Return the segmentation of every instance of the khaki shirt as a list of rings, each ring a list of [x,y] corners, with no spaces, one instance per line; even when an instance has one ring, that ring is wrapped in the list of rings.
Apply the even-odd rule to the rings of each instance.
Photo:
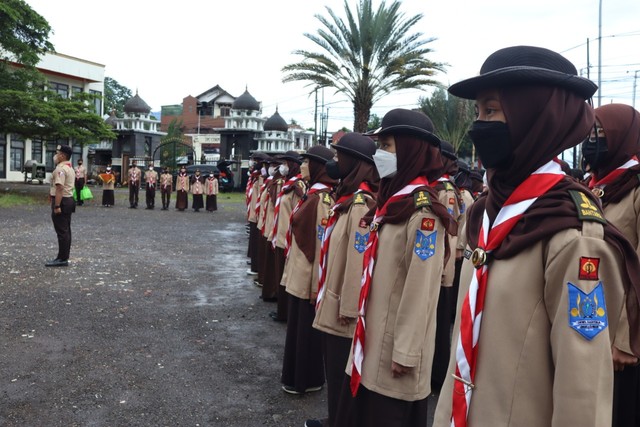
[[[461,206],[460,206],[454,185],[449,181],[444,182],[446,189],[439,191],[438,196],[440,202],[446,207],[448,211],[459,225],[463,215],[463,211]],[[458,236],[448,235],[448,243],[450,251],[450,255],[443,269],[442,286],[445,287],[452,287],[455,274],[455,252],[457,245]]]
[[[469,209],[475,201],[471,192],[465,189],[461,189],[460,191],[462,199],[464,203],[464,211],[462,212],[458,223],[457,250],[465,250],[467,245],[466,229],[466,225],[467,213]]]
[[[468,415],[468,425],[473,426],[512,427],[563,427],[570,426],[593,427],[609,427],[612,421],[613,373],[611,346],[625,300],[625,264],[618,251],[603,240],[603,225],[585,220],[581,229],[563,230],[508,259],[491,261],[487,290],[478,344],[479,348],[474,389]],[[572,327],[572,312],[578,301],[569,297],[569,282],[588,295],[602,282],[605,301],[593,302],[606,309],[607,327],[589,340]],[[450,427],[453,374],[455,370],[455,353],[454,349],[435,415],[434,427]],[[458,314],[453,331],[453,350],[458,344],[460,305],[466,296],[474,269],[470,261],[463,261],[458,302]],[[581,257],[597,258],[600,262],[593,280],[581,276]]]
[[[157,183],[158,179],[158,173],[154,170],[149,170],[145,171],[145,183],[146,181],[148,187],[155,187]]]
[[[218,181],[219,180],[214,177],[213,179],[209,178],[205,181],[205,186],[204,190],[206,195],[217,195],[219,191],[219,185]]]
[[[183,175],[185,176],[178,175],[176,181],[176,191],[183,191],[188,192],[189,190],[189,176],[187,175]]]
[[[204,179],[201,174],[198,178],[194,174],[194,178],[193,181],[191,185],[191,193],[195,195],[202,195],[204,191],[204,186],[203,181]]]
[[[284,249],[286,240],[286,235],[288,230],[291,213],[301,198],[296,193],[294,189],[282,195],[278,215],[277,236],[272,236],[272,240],[275,239],[277,247]],[[305,183],[301,180],[297,180],[294,185],[301,188],[304,195]]]
[[[86,176],[86,170],[84,166],[80,165],[75,167],[75,178],[78,179],[84,179]]]
[[[269,196],[268,200],[265,207],[264,228],[264,234],[267,238],[267,241],[271,242],[273,238],[272,234],[275,217],[275,206],[276,200]],[[271,185],[275,187],[275,194],[279,194],[281,188],[284,182],[283,178],[276,178],[276,182]],[[271,193],[271,192],[265,189],[265,193]]]
[[[172,187],[172,175],[169,173],[164,173],[160,175],[160,183],[161,189],[167,190],[171,191]]]
[[[257,223],[256,204],[257,206],[258,199],[260,195],[259,192],[261,186],[265,179],[260,175],[257,180],[253,184],[248,209],[248,221],[250,222]]]
[[[62,197],[73,197],[73,192],[75,181],[75,173],[69,161],[65,161],[57,164],[57,165],[52,174],[51,179],[50,196],[56,196],[56,185],[62,185],[63,188]]]
[[[134,185],[137,184],[139,185],[141,177],[141,173],[140,169],[136,166],[129,169],[128,172],[129,183]]]

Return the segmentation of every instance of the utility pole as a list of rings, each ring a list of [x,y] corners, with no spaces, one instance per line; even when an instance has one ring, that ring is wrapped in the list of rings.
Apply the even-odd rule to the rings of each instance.
[[[633,93],[632,98],[632,105],[635,110],[636,93],[637,83],[638,74],[640,71],[640,70],[636,70],[634,73]]]
[[[599,13],[598,46],[598,107],[602,106],[601,105],[601,96],[602,90],[601,81],[602,49],[602,0],[599,0]]]
[[[315,101],[314,120],[314,139],[313,144],[317,143],[317,137],[318,133],[317,130],[317,126],[318,102],[318,95],[317,93],[318,89],[316,86],[315,93]]]

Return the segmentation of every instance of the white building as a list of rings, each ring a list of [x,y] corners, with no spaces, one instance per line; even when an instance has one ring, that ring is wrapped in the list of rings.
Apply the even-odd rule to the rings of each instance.
[[[96,101],[96,113],[102,117],[103,111],[102,97],[104,92],[104,84],[105,66],[100,64],[57,53],[50,53],[44,55],[36,67],[47,78],[50,89],[65,97],[69,97],[78,92],[92,93],[101,96]],[[0,181],[21,181],[25,179],[23,168],[27,159],[46,164],[47,177],[54,168],[53,159],[57,144],[67,144],[72,146],[73,150],[72,161],[74,165],[79,158],[86,160],[86,150],[79,144],[66,140],[50,140],[26,139],[19,135],[13,134],[0,134]]]

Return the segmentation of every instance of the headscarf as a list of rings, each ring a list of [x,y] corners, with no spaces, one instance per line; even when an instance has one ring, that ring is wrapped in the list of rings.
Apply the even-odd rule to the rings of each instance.
[[[504,169],[487,169],[488,188],[468,210],[467,237],[472,250],[476,248],[484,211],[486,207],[491,223],[495,220],[497,213],[515,188],[537,169],[552,160],[563,151],[580,143],[590,131],[595,119],[594,111],[581,97],[561,88],[540,86],[522,86],[500,90],[500,101],[508,125],[513,155],[510,164]],[[539,241],[549,237],[562,230],[572,228],[581,229],[582,223],[578,216],[576,205],[571,198],[569,190],[579,190],[597,204],[597,199],[579,183],[566,175],[561,181],[533,203],[500,246],[491,253],[494,259],[508,259]],[[634,249],[614,226],[604,225],[605,241],[617,249],[626,263],[625,273],[628,277],[627,302],[632,348],[635,354],[640,354],[640,330],[638,313],[640,289],[640,264]]]
[[[595,109],[596,118],[604,130],[606,137],[608,151],[605,154],[599,166],[592,171],[594,180],[601,179],[636,155],[640,149],[640,113],[630,106],[622,104],[609,104]],[[601,198],[603,205],[618,202],[634,188],[640,185],[638,177],[640,173],[640,164],[628,169],[617,178],[614,182],[607,184],[604,194]]]

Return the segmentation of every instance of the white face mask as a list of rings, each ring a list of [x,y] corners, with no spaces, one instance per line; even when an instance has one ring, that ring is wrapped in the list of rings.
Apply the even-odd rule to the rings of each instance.
[[[153,170],[153,166],[149,166],[149,170]]]
[[[380,149],[377,149],[373,157],[374,162],[379,174],[380,178],[389,178],[395,176],[397,169],[397,158],[395,153],[391,153]]]
[[[288,175],[289,171],[289,167],[286,165],[280,165],[279,167],[279,171],[281,175],[286,176]]]
[[[263,177],[267,177],[268,176],[268,172],[265,167],[262,167],[261,170],[261,174]]]
[[[275,174],[276,168],[274,167],[270,167],[269,166],[268,171],[269,176],[273,176]]]

